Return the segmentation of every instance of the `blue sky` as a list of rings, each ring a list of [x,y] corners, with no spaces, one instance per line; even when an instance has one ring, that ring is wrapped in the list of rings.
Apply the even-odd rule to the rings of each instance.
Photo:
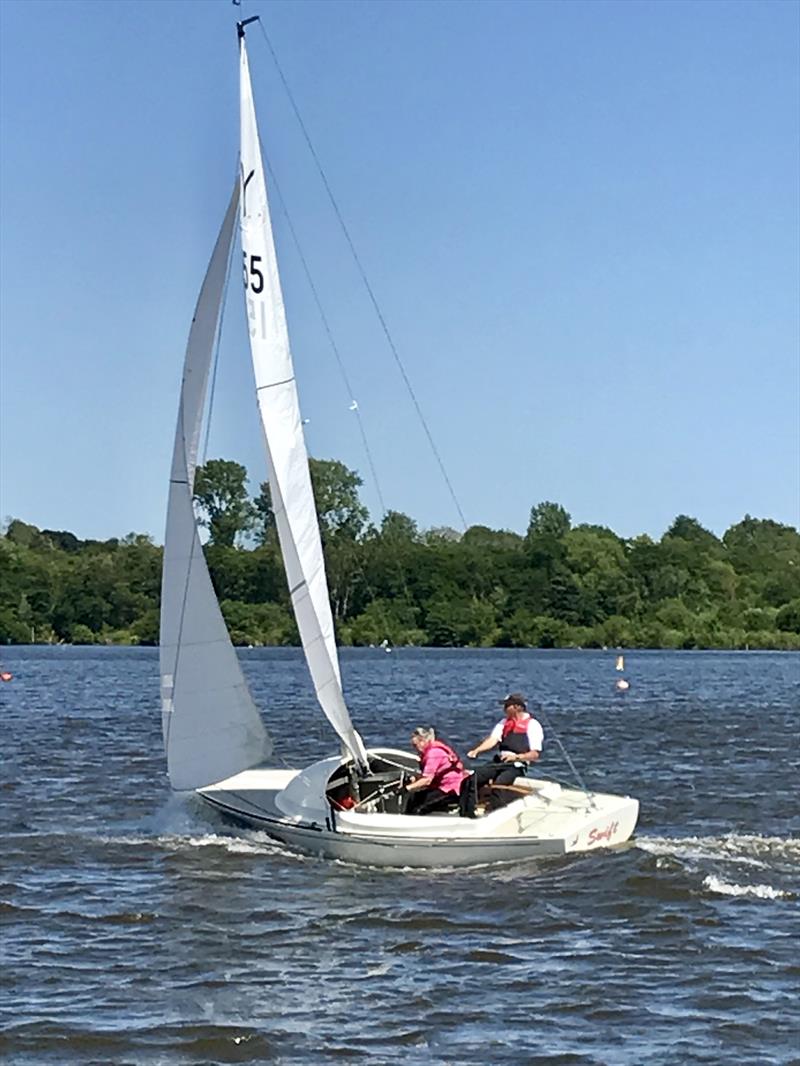
[[[0,514],[94,538],[146,531],[161,542],[180,368],[194,302],[229,193],[238,149],[235,13],[262,15],[469,522],[524,531],[531,505],[546,498],[564,504],[576,522],[605,523],[622,535],[661,534],[677,513],[689,513],[718,533],[747,513],[797,524],[800,468],[799,6],[794,3],[616,3],[245,1],[238,10],[224,0],[96,3],[2,2],[2,37]],[[408,513],[425,527],[460,523],[365,295],[260,33],[248,37],[263,142],[352,380],[388,506]],[[310,453],[342,460],[365,476],[363,499],[379,515],[350,401],[325,338],[278,202],[272,204]],[[228,301],[208,454],[244,462],[254,487],[265,476],[238,285]]]

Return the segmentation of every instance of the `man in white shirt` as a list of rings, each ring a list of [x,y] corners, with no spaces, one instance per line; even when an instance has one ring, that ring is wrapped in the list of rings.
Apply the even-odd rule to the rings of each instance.
[[[499,750],[491,763],[478,767],[471,777],[464,781],[460,795],[460,814],[466,817],[474,817],[478,791],[482,786],[490,782],[501,787],[494,792],[492,799],[492,807],[501,807],[519,797],[508,786],[512,784],[515,778],[526,773],[528,766],[539,758],[543,747],[543,730],[541,724],[528,713],[524,698],[518,693],[512,693],[502,701],[505,716],[482,741],[466,754],[473,759],[483,752],[499,746]]]

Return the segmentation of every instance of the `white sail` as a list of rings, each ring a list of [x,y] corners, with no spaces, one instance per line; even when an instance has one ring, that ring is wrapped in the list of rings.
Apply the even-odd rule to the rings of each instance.
[[[243,36],[240,42],[241,138],[241,231],[248,325],[258,402],[266,440],[270,491],[291,599],[303,647],[319,703],[344,744],[359,764],[367,761],[361,738],[355,732],[344,700],[318,522],[315,509],[273,237],[245,43]]]
[[[193,789],[221,781],[266,759],[273,747],[248,690],[215,595],[198,534],[192,501],[196,463],[210,366],[217,333],[239,197],[237,182],[201,289],[187,345],[171,472],[162,579],[160,657],[163,734],[171,784],[176,790]]]

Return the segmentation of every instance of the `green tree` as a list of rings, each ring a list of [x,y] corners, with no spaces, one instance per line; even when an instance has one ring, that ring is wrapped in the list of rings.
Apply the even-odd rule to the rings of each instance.
[[[381,538],[390,543],[407,542],[416,542],[419,537],[419,531],[416,522],[405,514],[397,511],[388,510],[381,521],[380,534]]]
[[[45,546],[46,542],[39,529],[35,526],[24,522],[18,519],[12,519],[8,522],[5,535],[9,542],[23,547],[38,548]]]
[[[563,540],[566,547],[565,563],[575,580],[578,590],[576,607],[577,621],[581,624],[590,626],[613,614],[636,615],[640,608],[640,598],[628,570],[628,563],[624,543],[612,532],[601,527],[579,526],[569,532]]]
[[[779,609],[775,620],[778,629],[785,632],[800,633],[800,598],[785,605]]]
[[[462,533],[449,526],[437,526],[426,530],[422,535],[423,542],[428,545],[434,545],[442,543],[458,543],[462,538]]]
[[[130,628],[131,635],[134,642],[143,645],[157,645],[159,640],[160,617],[158,608],[152,607],[134,621]]]
[[[483,525],[475,525],[468,528],[463,535],[462,540],[464,545],[484,550],[497,551],[519,551],[523,544],[523,538],[518,534],[508,530],[495,530]]]
[[[545,501],[535,505],[531,509],[527,535],[529,539],[537,535],[542,535],[559,539],[565,536],[571,528],[571,517],[564,507],[556,503]]]
[[[475,597],[468,598],[464,596],[442,596],[431,601],[426,607],[424,627],[431,644],[435,646],[458,646],[489,647],[495,644],[501,633],[496,624],[496,612],[492,605]]]
[[[715,554],[720,554],[723,547],[722,543],[714,534],[707,530],[694,518],[684,515],[678,515],[663,536],[668,539],[677,538],[687,541],[708,552]]]
[[[247,473],[245,467],[238,463],[214,458],[196,469],[194,496],[200,510],[200,521],[208,528],[210,544],[233,547],[238,537],[247,534],[252,526],[254,518],[253,506],[249,500],[246,487]]]
[[[74,534],[69,531],[57,531],[46,529],[41,531],[41,535],[52,543],[53,546],[67,552],[74,552],[79,550],[81,546],[81,541]]]
[[[280,645],[297,643],[299,638],[294,620],[288,611],[276,604],[249,604],[225,600],[220,604],[233,644],[243,646]]]
[[[360,500],[358,490],[363,482],[357,473],[349,469],[340,461],[309,458],[309,466],[313,493],[323,544],[336,537],[345,537],[354,541],[362,535],[367,524],[368,512]],[[268,545],[275,542],[275,521],[269,482],[263,482],[254,503],[258,528],[257,540]]]
[[[417,611],[408,601],[375,599],[347,626],[343,627],[342,634],[347,643],[358,645],[377,645],[387,640],[394,645],[418,644],[427,642],[426,634],[418,626],[416,621]]]

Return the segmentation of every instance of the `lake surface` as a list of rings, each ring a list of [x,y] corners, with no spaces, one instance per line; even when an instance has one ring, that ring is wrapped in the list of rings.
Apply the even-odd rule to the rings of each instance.
[[[520,689],[547,712],[543,773],[564,780],[571,776],[553,736],[558,733],[588,785],[639,797],[643,810],[635,841],[620,851],[470,870],[414,871],[365,869],[291,854],[259,833],[233,829],[196,801],[170,795],[161,747],[157,652],[153,649],[4,648],[0,666],[15,674],[0,690],[3,729],[0,1014],[0,1058],[15,1064],[112,1063],[536,1063],[610,1066],[798,1063],[798,902],[800,898],[800,824],[797,804],[800,655],[774,653],[637,652],[626,656],[627,695],[615,695],[614,652],[344,650],[343,673],[354,720],[369,741],[405,746],[411,727],[432,722],[463,753],[499,718],[497,698]],[[294,766],[335,750],[334,738],[317,712],[299,651],[255,648],[241,653],[244,668],[273,733],[278,756]]]

